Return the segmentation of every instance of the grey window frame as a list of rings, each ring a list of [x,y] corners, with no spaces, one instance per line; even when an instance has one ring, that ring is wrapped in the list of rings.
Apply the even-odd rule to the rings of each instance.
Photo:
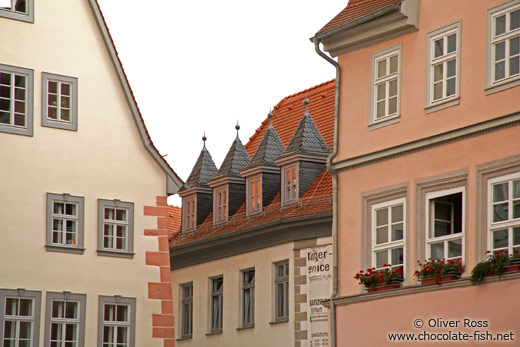
[[[192,231],[196,229],[197,219],[197,199],[195,195],[183,198],[182,205],[182,231],[187,232]]]
[[[33,299],[33,310],[32,329],[31,346],[39,346],[41,309],[41,291],[31,291],[19,288],[21,289],[0,289],[0,344],[4,345],[3,344],[4,334],[4,326],[6,318],[4,315],[5,309],[5,303],[7,298],[24,299]]]
[[[193,287],[193,282],[189,282],[180,285],[180,301],[181,305],[180,309],[181,325],[180,333],[181,335],[181,339],[187,339],[192,338],[193,330]],[[185,290],[190,288],[191,296],[185,296]]]
[[[75,196],[65,193],[61,194],[47,193],[46,212],[46,250],[49,251],[76,253],[83,254],[84,250],[84,197]],[[78,205],[78,215],[77,238],[77,245],[60,245],[52,243],[53,225],[52,221],[53,219],[53,203],[54,201],[69,203],[74,203]]]
[[[282,205],[289,205],[293,204],[299,200],[299,167],[298,163],[286,166],[282,170],[283,175],[281,180],[282,182],[282,187],[281,191],[282,199]],[[295,172],[294,184],[288,182],[287,177],[288,172]],[[287,193],[288,189],[295,194],[295,198],[290,198]]]
[[[214,196],[213,201],[214,205],[213,222],[214,225],[225,223],[228,219],[229,192],[229,185],[225,185],[214,189]],[[218,213],[219,209],[223,209],[223,217]],[[225,195],[223,203],[221,199],[223,193]]]
[[[74,77],[65,76],[44,72],[42,72],[42,126],[43,126],[76,131],[78,126],[78,79]],[[48,83],[51,81],[61,83],[66,83],[71,85],[70,92],[70,122],[66,122],[58,120],[53,120],[48,118]]]
[[[129,319],[128,325],[123,325],[129,327],[129,332],[128,347],[135,347],[136,314],[136,298],[123,297],[118,295],[112,296],[107,296],[99,295],[98,298],[98,347],[103,347],[103,336],[105,323],[104,316],[104,308],[106,304],[119,305],[124,305],[129,307],[129,311],[128,315]],[[111,326],[119,326],[116,324],[108,324]]]
[[[53,320],[51,319],[52,311],[52,301],[63,301],[68,302],[72,301],[78,303],[79,312],[78,317],[79,317],[78,330],[78,342],[77,347],[84,347],[85,333],[86,302],[87,297],[86,294],[78,294],[67,292],[46,292],[46,303],[45,326],[45,338],[44,347],[50,347],[51,329],[51,325]]]
[[[283,322],[288,321],[289,317],[289,281],[290,275],[289,260],[288,259],[274,263],[274,294],[275,298],[274,303],[274,318],[275,322]],[[284,267],[286,272],[282,275],[279,275],[278,271],[280,266]],[[284,303],[283,307],[280,301],[280,290],[283,298]],[[282,312],[280,315],[280,310]]]
[[[29,136],[33,136],[33,108],[34,96],[33,92],[34,88],[34,70],[25,68],[2,64],[0,64],[0,71],[9,73],[14,74],[25,75],[26,79],[26,95],[25,99],[26,107],[26,127],[16,127],[11,125],[7,125],[0,123],[0,132],[22,135]],[[2,11],[0,9],[0,14]]]
[[[223,332],[223,303],[224,283],[224,279],[222,275],[210,278],[210,304],[209,321],[210,333],[214,334]],[[219,281],[217,280],[222,280],[222,288],[215,290],[215,281]],[[218,312],[218,317],[215,317],[215,306],[217,306],[216,309]]]
[[[133,258],[134,254],[133,252],[134,242],[134,203],[121,201],[116,199],[114,200],[98,199],[98,231],[97,254],[104,256],[109,256],[125,258]],[[125,250],[107,249],[104,248],[104,211],[106,207],[111,208],[128,209],[127,238],[127,246]]]
[[[34,0],[27,0],[26,4],[27,8],[27,13],[16,12],[12,10],[2,9],[0,9],[0,17],[1,17],[18,20],[27,22],[32,23],[34,23]],[[16,0],[11,0],[14,1]]]
[[[368,124],[370,131],[378,128],[400,122],[401,108],[400,109],[401,90],[402,68],[402,44],[397,44],[382,50],[371,55],[370,80],[370,108]],[[397,97],[396,114],[392,116],[385,116],[378,120],[376,118],[377,109],[376,104],[376,79],[377,61],[381,59],[384,56],[391,55],[396,52],[398,57],[397,78]]]
[[[461,76],[460,65],[461,29],[461,20],[428,33],[426,40],[426,96],[425,105],[426,113],[434,112],[460,103],[460,84]],[[447,97],[443,97],[438,100],[433,100],[432,94],[433,88],[433,64],[438,65],[433,62],[433,51],[432,53],[433,40],[438,38],[455,30],[456,36],[456,51],[454,55],[456,60],[456,71],[455,76],[456,80],[455,85],[455,94]],[[452,59],[446,58],[438,59],[444,62]]]
[[[504,11],[510,12],[508,10],[520,5],[520,0],[512,0],[494,7],[487,10],[487,31],[486,54],[486,85],[485,90],[487,95],[520,85],[520,74],[512,78],[506,76],[503,81],[494,82],[494,66],[492,56],[493,58],[493,39],[494,27],[493,18],[496,13]]]
[[[241,310],[240,314],[241,318],[240,320],[241,324],[241,328],[250,328],[254,327],[255,323],[255,289],[256,275],[255,268],[248,268],[250,269],[241,270]],[[251,320],[246,322],[246,304],[245,302],[246,292],[250,293],[249,309]],[[251,272],[255,274],[252,282],[246,283],[246,275]]]
[[[262,178],[263,180],[262,174],[257,174],[246,179],[246,211],[248,216],[260,213],[262,211],[263,201],[263,193]],[[257,206],[254,208],[252,207],[251,200],[253,198],[251,186],[252,182],[257,182],[257,189],[255,197],[259,197],[259,201],[260,202],[256,201]]]

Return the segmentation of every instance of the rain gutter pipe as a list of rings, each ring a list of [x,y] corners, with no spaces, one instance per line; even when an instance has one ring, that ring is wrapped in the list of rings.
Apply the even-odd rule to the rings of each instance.
[[[315,38],[310,40],[314,41],[316,53],[334,66],[336,70],[335,91],[334,122],[333,149],[332,153],[327,157],[327,170],[332,174],[333,192],[333,207],[332,230],[333,258],[333,290],[330,299],[330,318],[331,332],[330,347],[336,347],[336,309],[334,300],[336,299],[338,292],[338,243],[338,230],[337,221],[338,213],[337,208],[338,204],[337,173],[331,163],[337,154],[338,127],[340,79],[341,71],[338,63],[319,49],[320,41]]]

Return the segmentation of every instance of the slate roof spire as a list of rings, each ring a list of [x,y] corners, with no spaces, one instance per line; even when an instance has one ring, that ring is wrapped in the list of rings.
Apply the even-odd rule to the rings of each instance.
[[[284,154],[295,153],[324,154],[329,154],[330,151],[315,124],[308,110],[309,101],[306,96],[303,102],[305,106],[305,112],[288,145],[284,153]]]
[[[268,116],[269,116],[269,125],[262,139],[249,163],[247,167],[264,166],[271,166],[276,167],[275,160],[280,155],[284,152],[284,147],[276,131],[272,125],[271,119],[274,115],[271,111]]]
[[[210,154],[205,145],[207,138],[204,132],[204,136],[202,138],[204,144],[199,156],[189,176],[181,190],[185,190],[194,187],[208,187],[207,181],[213,177],[214,177],[217,172],[216,166]]]
[[[237,131],[237,135],[230,148],[215,177],[234,177],[241,178],[239,171],[243,168],[247,166],[250,160],[249,156],[239,137],[238,132],[240,128],[238,121],[235,127]]]

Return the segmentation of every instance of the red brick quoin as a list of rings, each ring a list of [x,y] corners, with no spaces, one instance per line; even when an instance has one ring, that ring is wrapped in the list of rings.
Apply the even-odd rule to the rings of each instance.
[[[159,267],[160,275],[160,282],[148,282],[148,298],[151,299],[161,300],[161,313],[152,315],[153,338],[163,339],[164,343],[164,347],[175,347],[175,337],[173,307],[169,252],[167,221],[167,198],[162,196],[156,196],[156,206],[144,206],[144,215],[157,217],[157,229],[148,229],[144,231],[145,235],[158,237],[159,252],[146,251],[146,265]]]

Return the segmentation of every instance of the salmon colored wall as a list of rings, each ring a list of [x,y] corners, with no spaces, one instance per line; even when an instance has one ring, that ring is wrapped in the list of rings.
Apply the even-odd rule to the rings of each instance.
[[[404,143],[514,112],[519,111],[520,87],[512,88],[486,96],[485,91],[486,57],[486,27],[487,9],[507,1],[501,0],[437,0],[420,2],[419,19],[419,31],[388,41],[340,56],[338,61],[341,67],[341,87],[338,155],[336,161]],[[426,74],[426,37],[427,33],[453,23],[461,20],[460,87],[460,104],[455,106],[427,114],[425,110]],[[400,122],[373,130],[368,129],[370,102],[370,74],[371,54],[395,45],[402,43],[401,82],[401,111]]]
[[[407,255],[407,277],[411,279],[415,270],[417,258],[415,251],[415,207],[418,203],[415,199],[415,180],[443,174],[461,170],[468,170],[468,179],[466,195],[466,237],[465,262],[467,270],[464,275],[469,275],[469,271],[476,264],[474,260],[476,256],[474,252],[476,219],[475,212],[477,199],[476,192],[475,166],[500,159],[518,155],[520,147],[520,127],[514,127],[423,151],[349,171],[340,172],[338,176],[339,191],[338,212],[339,282],[340,296],[359,293],[361,289],[358,283],[353,277],[360,270],[361,220],[362,212],[361,207],[362,199],[361,194],[376,189],[403,183],[409,183],[407,206],[408,223],[407,228],[409,237],[406,242],[410,251]]]
[[[471,340],[467,342],[431,341],[416,341],[407,343],[399,342],[390,343],[387,333],[421,333],[425,331],[430,334],[446,333],[451,330],[451,334],[466,333],[473,337],[474,332],[495,334],[512,332],[514,341],[505,341],[495,342],[497,346],[506,346],[517,345],[520,338],[520,329],[517,322],[520,314],[520,304],[518,300],[518,287],[520,283],[520,279],[515,279],[459,288],[447,289],[387,298],[341,306],[337,313],[337,330],[338,346],[380,346],[384,345],[437,346],[441,345],[482,346],[496,345],[492,342]],[[435,327],[438,321],[428,321],[439,318],[445,321],[459,321],[456,328]],[[464,327],[464,319],[475,321],[487,322],[488,327]],[[422,328],[415,328],[413,322],[420,318],[424,324]],[[465,322],[472,326],[480,323]]]

